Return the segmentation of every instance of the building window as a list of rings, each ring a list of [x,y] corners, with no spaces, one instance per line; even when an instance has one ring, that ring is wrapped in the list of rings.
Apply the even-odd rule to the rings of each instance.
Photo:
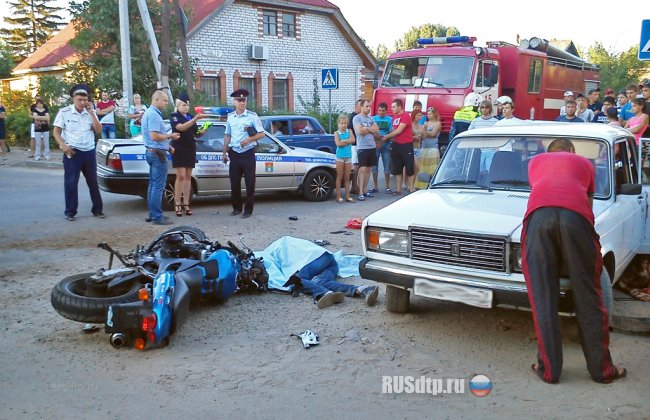
[[[249,108],[256,106],[257,93],[255,87],[256,87],[255,78],[239,78],[239,89],[243,89],[248,90],[249,94],[247,102]]]
[[[542,68],[542,60],[536,59],[531,59],[530,62],[529,76],[528,85],[528,93],[539,93],[541,90]]]
[[[277,36],[277,13],[274,11],[265,10],[263,13],[263,34],[266,35]]]
[[[215,103],[219,103],[221,98],[220,86],[221,86],[219,77],[201,77],[201,90],[207,94],[209,100]]]
[[[272,81],[273,85],[273,110],[278,111],[288,110],[288,80],[284,79],[277,79]]]
[[[286,12],[282,14],[282,32],[284,37],[296,37],[296,15],[291,13],[286,13]]]

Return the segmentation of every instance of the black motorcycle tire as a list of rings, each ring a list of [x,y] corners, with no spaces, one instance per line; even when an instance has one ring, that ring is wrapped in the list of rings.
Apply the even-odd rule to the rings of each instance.
[[[171,232],[180,232],[184,234],[189,236],[196,241],[209,241],[208,235],[204,231],[199,228],[192,226],[180,226],[168,230],[164,232],[154,239],[147,247],[145,251],[146,253],[150,253],[154,250],[155,246],[159,243],[161,239]]]
[[[54,309],[62,316],[70,320],[87,323],[104,323],[106,319],[108,307],[115,304],[133,302],[138,300],[138,292],[142,285],[139,281],[133,281],[117,288],[111,296],[99,297],[90,297],[83,294],[84,289],[83,284],[84,280],[95,273],[83,273],[70,276],[65,278],[55,285],[51,293],[51,303]]]

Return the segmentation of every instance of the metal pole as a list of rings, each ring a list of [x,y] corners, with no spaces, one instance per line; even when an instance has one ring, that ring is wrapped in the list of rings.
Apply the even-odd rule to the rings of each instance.
[[[332,89],[328,89],[329,94],[328,109],[328,128],[330,135],[332,132],[332,117],[331,113],[332,95]]]
[[[123,84],[123,98],[126,99],[126,103],[127,111],[133,99],[131,62],[130,39],[129,21],[128,14],[128,0],[119,0],[119,11],[120,33],[121,57]],[[125,133],[128,133],[128,118],[125,118]]]
[[[150,51],[158,79],[160,84],[159,88],[162,88],[166,93],[171,103],[173,104],[173,97],[168,85],[166,86],[162,83],[161,76],[161,63],[159,60],[160,52],[146,2],[146,0],[137,0],[143,26],[148,36],[150,47]]]

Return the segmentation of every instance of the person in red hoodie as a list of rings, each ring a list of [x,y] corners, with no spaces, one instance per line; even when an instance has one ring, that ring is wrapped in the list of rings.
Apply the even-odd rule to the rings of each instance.
[[[576,314],[580,329],[582,346],[589,372],[595,382],[606,383],[626,376],[626,370],[613,364],[609,349],[609,313],[604,305],[600,280],[603,264],[599,239],[594,227],[594,216],[592,208],[595,179],[595,169],[589,160],[576,154],[574,146],[569,139],[557,139],[550,144],[546,153],[535,156],[529,163],[529,180],[531,191],[522,231],[522,266],[533,316],[538,345],[538,362],[531,367],[545,383],[558,383],[563,364],[561,336],[558,309],[560,291],[559,287],[560,267],[566,267],[570,278]]]

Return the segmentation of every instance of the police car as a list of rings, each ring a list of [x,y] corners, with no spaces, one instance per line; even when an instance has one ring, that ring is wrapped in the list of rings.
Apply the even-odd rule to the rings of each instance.
[[[258,143],[256,150],[256,192],[293,191],[300,193],[309,201],[324,201],[332,196],[336,173],[335,156],[329,153],[308,149],[288,147],[265,130],[265,135]],[[131,139],[103,139],[99,141],[96,149],[98,182],[101,189],[110,193],[137,195],[146,198],[148,186],[149,168],[146,159],[142,136],[137,136]],[[197,162],[192,175],[192,194],[198,196],[230,194],[229,165],[222,162],[222,157],[225,129],[225,122],[216,120],[199,120],[200,134],[196,137],[197,147]],[[168,155],[169,173],[163,197],[163,206],[167,209],[173,209],[175,172],[171,164],[171,156]]]

